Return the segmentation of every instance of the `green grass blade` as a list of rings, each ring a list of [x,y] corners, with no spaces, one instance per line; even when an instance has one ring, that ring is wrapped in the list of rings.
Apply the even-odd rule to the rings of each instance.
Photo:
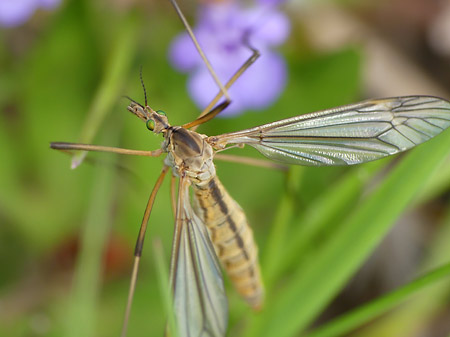
[[[79,143],[91,143],[100,126],[106,117],[107,113],[111,111],[113,106],[117,99],[123,95],[121,91],[129,72],[131,64],[137,45],[136,37],[138,28],[133,16],[128,16],[122,24],[122,28],[119,35],[116,40],[114,49],[111,52],[111,57],[108,64],[105,69],[105,74],[96,93],[83,127],[80,133]],[[80,151],[72,158],[72,169],[80,165],[86,155],[86,151]]]
[[[263,250],[264,254],[262,258],[262,267],[266,289],[270,289],[277,269],[278,271],[279,262],[282,257],[283,248],[289,231],[289,224],[291,223],[295,207],[293,195],[295,187],[300,185],[299,183],[302,173],[302,167],[291,167],[288,173],[286,181],[287,189],[280,198],[270,234],[269,233],[267,243]]]
[[[450,276],[450,263],[447,264],[428,273],[404,286],[361,307],[341,317],[339,317],[331,322],[305,335],[308,337],[325,337],[340,336],[345,334],[377,317],[402,303],[414,294],[427,287],[449,276]]]
[[[267,277],[269,280],[279,278],[281,273],[290,268],[295,267],[298,263],[298,257],[303,255],[309,243],[325,230],[325,226],[333,222],[342,210],[354,203],[360,194],[363,187],[377,172],[385,166],[386,161],[378,161],[357,169],[352,170],[337,182],[296,219],[293,221],[294,225],[289,234],[290,240],[284,243],[282,248],[283,256],[279,258],[275,267],[269,270]]]
[[[450,170],[446,168],[450,167],[450,162],[448,159],[442,163],[438,168],[433,176],[428,180],[426,185],[423,191],[414,202],[415,205],[423,204],[444,193],[447,191],[450,185]]]
[[[111,214],[114,195],[113,191],[115,170],[111,168],[98,165],[94,170],[91,203],[81,235],[81,245],[77,263],[69,301],[69,306],[67,314],[65,318],[65,329],[63,336],[69,337],[86,336],[84,337],[96,336],[96,330],[95,323],[97,319],[99,290],[101,281],[102,269],[102,262],[112,220]]]
[[[446,311],[448,306],[448,298],[450,294],[450,280],[446,279],[436,283],[420,292],[412,299],[408,301],[408,305],[403,306],[391,314],[380,319],[363,329],[357,332],[355,336],[372,337],[390,335],[388,336],[407,337],[418,334],[423,330],[434,325],[436,318]],[[448,262],[450,254],[450,246],[448,243],[450,239],[450,209],[447,209],[447,215],[443,222],[436,231],[432,240],[427,246],[430,247],[427,251],[423,270],[429,270],[443,264]]]
[[[153,239],[153,245],[154,257],[156,265],[158,278],[158,283],[162,299],[163,305],[164,310],[167,316],[168,327],[170,332],[170,337],[175,337],[179,336],[177,329],[176,324],[174,313],[172,292],[170,288],[168,270],[164,253],[160,239]]]

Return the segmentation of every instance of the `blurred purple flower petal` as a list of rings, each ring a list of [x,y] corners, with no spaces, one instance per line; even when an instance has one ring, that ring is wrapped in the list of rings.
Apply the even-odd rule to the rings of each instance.
[[[2,0],[0,3],[0,25],[8,27],[19,25],[25,22],[34,11],[36,6],[35,0]]]
[[[199,22],[195,30],[197,38],[199,42],[221,81],[225,83],[250,56],[252,52],[244,44],[244,39],[247,35],[251,45],[260,50],[262,56],[239,78],[229,91],[232,101],[231,105],[224,111],[223,115],[231,115],[236,114],[246,109],[261,109],[272,103],[284,89],[287,75],[286,66],[283,58],[268,47],[280,44],[287,38],[289,31],[289,22],[286,16],[269,6],[258,6],[248,9],[243,9],[233,2],[202,6]],[[190,73],[188,84],[188,92],[199,107],[205,107],[219,91],[217,86],[187,35],[182,33],[174,41],[170,49],[170,59],[172,63],[178,70]]]
[[[54,7],[60,3],[60,0],[0,0],[0,25],[6,27],[11,27],[20,25],[26,22],[33,14],[36,9],[40,7],[48,8],[49,9]]]
[[[268,13],[266,9],[265,13],[261,13],[259,20],[260,24],[259,25],[260,28],[255,30],[255,38],[261,39],[265,41],[267,45],[274,46],[282,44],[287,38],[289,34],[290,30],[290,23],[287,17],[283,13],[276,11],[272,11]]]
[[[287,75],[286,65],[283,58],[277,53],[272,52],[264,54],[260,57],[259,62],[256,62],[253,67],[248,70],[248,73],[243,75],[242,81],[236,82],[236,86],[235,90],[242,93],[245,92],[245,96],[241,98],[246,105],[256,109],[261,109],[265,107],[275,100],[283,90],[285,86]]]
[[[43,7],[49,9],[51,9],[57,6],[62,1],[60,0],[37,0],[38,3]]]
[[[276,6],[281,4],[285,2],[287,0],[256,0],[259,4],[263,5],[267,5]]]
[[[183,72],[187,72],[192,70],[198,63],[201,60],[195,47],[188,34],[184,33],[177,36],[172,43],[170,47],[169,55],[171,63],[179,70]]]

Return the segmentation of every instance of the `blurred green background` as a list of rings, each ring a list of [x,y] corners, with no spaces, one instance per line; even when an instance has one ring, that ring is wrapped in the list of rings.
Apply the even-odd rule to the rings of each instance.
[[[93,138],[91,143],[145,150],[158,148],[162,139],[148,132],[144,124],[126,111],[125,94],[142,103],[143,95],[138,76],[141,65],[151,107],[165,110],[172,124],[182,124],[195,118],[199,112],[186,94],[185,77],[169,66],[166,52],[173,37],[184,29],[168,1],[106,1],[68,0],[52,11],[38,11],[27,23],[17,28],[0,29],[0,336],[119,336],[127,295],[134,243],[149,193],[161,169],[161,158],[118,157],[110,154],[91,153],[77,170],[70,170],[70,156],[48,149],[51,141],[77,142]],[[229,336],[450,336],[450,317],[448,272],[450,228],[448,189],[450,182],[450,131],[405,155],[352,168],[293,168],[287,173],[218,161],[217,170],[225,186],[247,213],[258,243],[267,294],[266,307],[258,314],[246,307],[227,283],[230,311]],[[232,119],[215,119],[198,130],[210,135],[233,131],[308,112],[353,102],[372,96],[400,94],[386,80],[383,86],[389,93],[378,91],[372,83],[367,60],[374,56],[366,44],[382,40],[380,49],[393,47],[401,57],[400,65],[412,62],[414,71],[427,77],[424,92],[444,96],[450,87],[448,56],[435,49],[426,34],[442,10],[426,1],[399,1],[321,2],[320,6],[292,1],[285,4],[292,23],[291,38],[281,49],[289,65],[289,83],[281,98],[266,111],[251,111]],[[154,239],[161,239],[166,261],[169,261],[173,225],[168,178],[158,195],[151,219],[129,325],[129,336],[162,336],[166,323],[155,258]],[[356,34],[359,39],[334,39],[331,48],[310,31],[325,23],[323,13],[335,15],[336,31],[343,22],[354,22],[349,34]],[[191,22],[195,21],[196,2],[179,2]],[[413,83],[418,77],[408,72],[399,76],[405,85]],[[424,282],[409,283],[414,277],[435,270]],[[230,153],[259,157],[255,151],[245,148]],[[373,300],[391,293],[382,303]],[[356,309],[348,318],[339,315]],[[402,292],[389,293],[403,285]],[[390,74],[374,71],[382,77]]]

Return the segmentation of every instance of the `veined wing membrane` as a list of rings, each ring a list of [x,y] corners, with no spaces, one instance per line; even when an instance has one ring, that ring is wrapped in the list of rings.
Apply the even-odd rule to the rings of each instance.
[[[174,293],[174,307],[178,330],[180,337],[223,337],[226,331],[228,316],[228,306],[220,266],[206,227],[192,209],[188,190],[189,186],[186,178],[180,178],[177,211],[171,267],[171,280]]]
[[[229,144],[247,144],[252,146],[268,158],[285,163],[313,166],[336,165],[351,165],[374,160],[406,150],[428,140],[450,126],[450,102],[440,98],[429,96],[406,96],[362,101],[364,102],[316,112],[278,121],[253,128],[208,138],[214,146],[223,147]]]

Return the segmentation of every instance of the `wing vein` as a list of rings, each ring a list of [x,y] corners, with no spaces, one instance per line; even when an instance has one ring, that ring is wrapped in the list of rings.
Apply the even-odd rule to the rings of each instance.
[[[289,164],[314,165],[349,165],[371,161],[389,155],[404,151],[435,136],[445,129],[450,126],[450,102],[436,97],[428,96],[406,96],[365,101],[357,104],[349,105],[290,118],[249,129],[221,135],[209,138],[212,145],[220,149],[229,144],[247,144],[254,147],[264,155],[270,159]]]

